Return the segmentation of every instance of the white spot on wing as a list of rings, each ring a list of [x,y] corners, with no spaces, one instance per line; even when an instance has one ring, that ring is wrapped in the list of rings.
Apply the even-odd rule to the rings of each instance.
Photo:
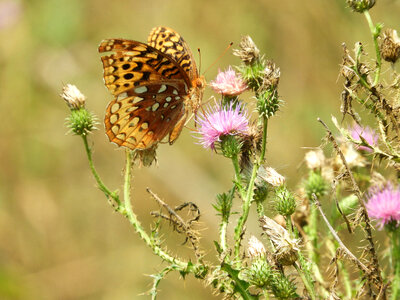
[[[129,96],[127,94],[125,91],[124,93],[122,93],[117,96],[117,100],[121,100]]]
[[[159,88],[158,93],[161,93],[167,90],[167,86],[163,84],[162,86],[161,84],[160,90]]]
[[[144,93],[147,92],[148,88],[146,86],[143,86],[135,88],[134,92],[138,94]]]

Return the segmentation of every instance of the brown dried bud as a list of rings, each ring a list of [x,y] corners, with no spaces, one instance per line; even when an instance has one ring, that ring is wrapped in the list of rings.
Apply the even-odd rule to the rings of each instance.
[[[234,55],[239,57],[245,64],[252,64],[259,59],[259,49],[258,49],[253,41],[250,36],[246,35],[247,36],[243,36],[239,45],[240,49],[234,49],[233,52]]]
[[[248,256],[251,258],[264,257],[266,252],[266,250],[264,246],[255,236],[252,236],[249,238],[247,252],[248,252]]]
[[[284,177],[277,172],[276,170],[271,167],[266,167],[260,166],[257,176],[268,183],[273,186],[276,187],[282,186],[285,182],[285,177]]]
[[[252,168],[251,155],[257,151],[261,151],[262,135],[262,127],[255,123],[251,123],[246,133],[240,134],[240,138],[242,143],[242,146],[240,156],[240,167],[244,170],[248,170]]]
[[[75,109],[75,110],[85,106],[85,102],[86,98],[75,85],[69,84],[67,84],[67,85],[63,87],[62,95],[61,93],[60,95],[66,102],[70,109]]]
[[[270,218],[264,216],[259,219],[261,226],[264,231],[276,248],[276,252],[274,254],[278,261],[283,265],[292,265],[296,261],[298,257],[299,245],[299,241],[291,237],[287,230]]]
[[[400,40],[397,34],[397,31],[393,29],[386,29],[383,35],[383,39],[380,46],[382,57],[385,60],[389,62],[395,63],[400,56]]]
[[[278,85],[280,77],[280,69],[271,61],[266,61],[266,66],[263,72],[264,72],[263,82],[262,85],[261,90],[267,90]]]

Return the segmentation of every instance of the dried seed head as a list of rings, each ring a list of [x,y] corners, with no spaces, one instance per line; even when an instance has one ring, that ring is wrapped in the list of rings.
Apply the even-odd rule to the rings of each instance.
[[[85,106],[85,102],[86,98],[75,85],[69,84],[68,84],[63,87],[62,94],[59,95],[66,101],[66,102],[70,109],[76,109],[74,110],[81,108]]]
[[[400,56],[400,40],[397,34],[397,31],[393,29],[386,29],[383,35],[383,39],[380,46],[382,57],[385,60],[389,62],[395,63]]]
[[[252,236],[249,238],[247,251],[250,258],[255,258],[264,257],[266,252],[266,250],[264,246],[255,236]]]
[[[262,85],[260,89],[263,90],[268,90],[277,86],[279,82],[280,76],[280,69],[271,61],[266,61],[266,66],[263,72],[264,74],[263,81]]]
[[[319,169],[323,167],[325,162],[325,157],[322,150],[321,149],[317,149],[317,150],[308,151],[305,156],[305,161],[309,169]]]
[[[282,186],[285,182],[285,177],[284,177],[277,172],[276,171],[276,170],[271,167],[266,167],[260,166],[260,167],[258,171],[258,177],[259,177],[271,185],[275,187],[277,187]]]
[[[246,170],[252,167],[251,160],[251,155],[257,151],[261,151],[262,135],[262,127],[253,122],[254,123],[250,123],[247,132],[240,134],[240,139],[242,144],[240,156],[240,166],[242,170]]]
[[[273,220],[265,216],[259,219],[262,228],[270,239],[274,245],[276,249],[275,255],[278,261],[283,265],[291,265],[296,261],[298,257],[299,245],[299,241],[295,239],[292,239],[290,235],[287,230]]]
[[[259,59],[260,53],[259,49],[258,49],[253,41],[250,36],[246,35],[247,36],[243,36],[239,45],[240,49],[234,49],[233,52],[234,55],[239,57],[245,64],[252,64]]]

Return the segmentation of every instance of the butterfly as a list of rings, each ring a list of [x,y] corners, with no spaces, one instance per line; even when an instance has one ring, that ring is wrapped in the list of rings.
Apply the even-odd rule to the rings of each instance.
[[[171,145],[179,136],[191,111],[196,112],[200,105],[205,85],[204,77],[200,76],[190,49],[182,37],[173,29],[165,27],[156,27],[150,32],[147,44],[136,41],[123,39],[106,39],[102,41],[98,49],[99,53],[109,52],[113,53],[101,57],[104,71],[104,81],[107,88],[116,98],[108,104],[104,121],[107,136],[112,143],[132,149],[144,150],[152,147],[169,135],[168,141]]]

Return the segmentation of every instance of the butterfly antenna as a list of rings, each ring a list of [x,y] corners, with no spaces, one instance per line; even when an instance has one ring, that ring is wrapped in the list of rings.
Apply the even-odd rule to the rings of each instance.
[[[201,53],[200,48],[197,49],[199,56],[199,74],[201,74],[200,69],[201,71]]]
[[[230,43],[219,57],[217,57],[217,59],[204,71],[202,75],[203,75],[212,67],[223,57],[233,44],[233,42],[230,42]]]

